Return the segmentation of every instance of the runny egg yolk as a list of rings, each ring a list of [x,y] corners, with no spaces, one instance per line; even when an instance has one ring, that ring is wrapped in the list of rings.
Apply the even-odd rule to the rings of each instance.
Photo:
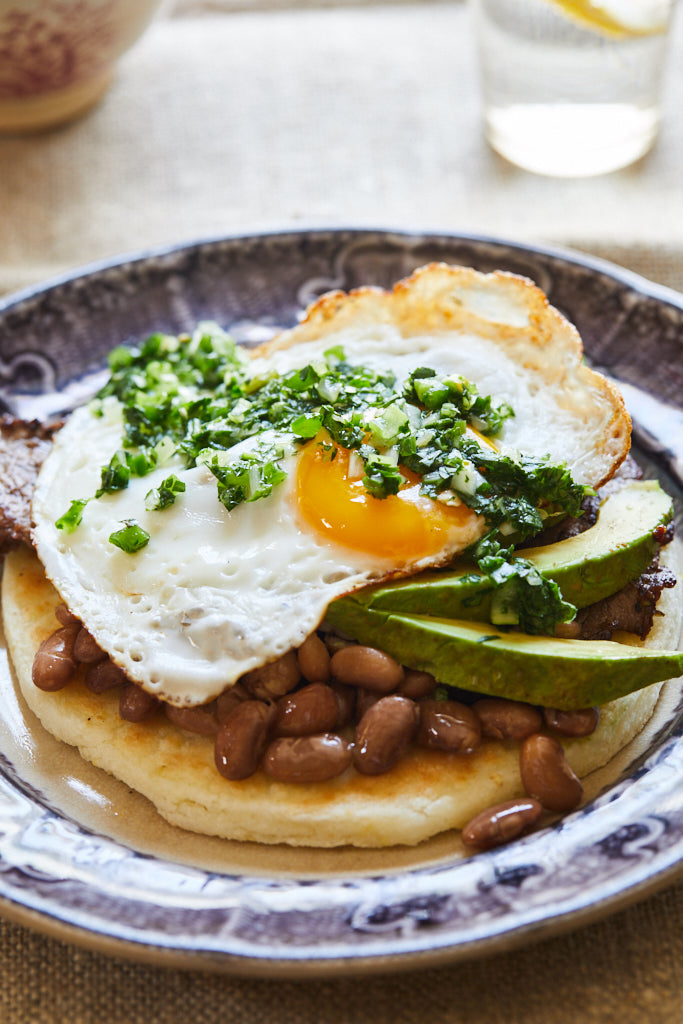
[[[369,495],[362,482],[362,475],[350,472],[350,452],[346,449],[314,442],[306,445],[299,456],[296,485],[296,500],[299,512],[308,525],[327,538],[346,547],[400,562],[417,560],[433,555],[447,547],[454,530],[471,522],[476,515],[463,504],[447,505],[420,495],[419,477],[407,470],[401,471],[405,481],[398,494],[379,499]]]

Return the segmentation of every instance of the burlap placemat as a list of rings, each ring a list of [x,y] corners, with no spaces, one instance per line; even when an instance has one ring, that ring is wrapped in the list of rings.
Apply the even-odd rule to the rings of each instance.
[[[594,247],[683,248],[683,190],[680,186],[683,141],[683,17],[677,21],[661,136],[655,150],[637,165],[601,178],[567,181],[539,178],[515,169],[489,151],[481,132],[475,56],[467,4],[418,3],[313,10],[265,11],[168,19],[157,22],[121,63],[119,75],[101,105],[84,119],[39,138],[0,138],[0,293],[90,261],[146,247],[278,224],[304,224],[429,227]]]
[[[683,887],[675,887],[590,927],[485,960],[416,972],[306,982],[255,980],[148,967],[87,952],[0,921],[0,1019],[6,1024],[163,1024],[228,1022],[237,1024],[483,1024],[680,1024],[683,988]]]
[[[677,114],[683,100],[683,63],[679,58],[670,75],[664,132],[654,153],[634,168],[594,181],[556,182],[518,173],[491,154],[481,139],[469,27],[465,7],[434,4],[352,9],[261,12],[161,21],[123,62],[120,75],[101,106],[85,119],[38,139],[0,139],[0,293],[96,259],[155,245],[279,224],[347,224],[454,229],[575,246],[683,291],[683,196],[679,175],[683,154],[683,123]],[[675,886],[585,928],[481,961],[397,975],[308,982],[248,980],[145,966],[77,948],[0,919],[0,1020],[5,1024],[119,1024],[229,1021],[238,1024],[318,1022],[529,1024],[591,1022],[678,1024],[683,1018],[683,887]],[[683,42],[679,18],[677,47]]]

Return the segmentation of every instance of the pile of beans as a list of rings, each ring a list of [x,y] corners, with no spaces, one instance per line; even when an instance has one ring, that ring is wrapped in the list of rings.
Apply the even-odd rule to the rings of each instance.
[[[566,712],[499,698],[442,699],[433,675],[404,667],[379,649],[346,642],[335,636],[310,635],[299,648],[247,674],[210,704],[182,709],[163,703],[130,681],[63,604],[55,610],[60,627],[41,644],[33,662],[33,683],[44,691],[58,691],[68,684],[81,664],[85,667],[85,685],[94,694],[119,688],[119,716],[128,721],[141,722],[162,711],[177,727],[214,738],[216,770],[229,780],[245,780],[260,768],[275,780],[288,783],[317,783],[340,776],[351,765],[363,775],[388,773],[412,745],[459,755],[471,754],[485,738],[520,742],[520,774],[527,797],[488,808],[463,828],[463,842],[480,850],[492,847],[523,834],[536,823],[544,811],[565,812],[577,806],[583,796],[582,784],[569,766],[557,736],[586,736],[594,731],[600,718],[597,707]]]

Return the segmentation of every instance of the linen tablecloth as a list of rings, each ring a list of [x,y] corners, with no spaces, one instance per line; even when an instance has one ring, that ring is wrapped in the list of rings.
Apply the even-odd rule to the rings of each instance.
[[[668,76],[663,130],[655,150],[633,167],[602,178],[568,181],[539,178],[513,168],[489,151],[481,136],[474,56],[468,12],[460,3],[229,10],[185,1],[176,16],[160,19],[121,63],[117,79],[99,107],[79,121],[41,136],[0,139],[0,294],[89,262],[159,245],[275,226],[341,225],[446,229],[569,246],[600,255],[683,291],[683,20],[678,20]],[[0,919],[0,1019],[4,1024],[177,1022],[229,1020],[234,1024],[296,1024],[306,1021],[412,1024],[468,1021],[484,1024],[599,1022],[679,1024],[683,1017],[683,887],[671,886],[655,896],[580,930],[476,962],[391,976],[304,982],[239,979],[139,965],[81,949]]]

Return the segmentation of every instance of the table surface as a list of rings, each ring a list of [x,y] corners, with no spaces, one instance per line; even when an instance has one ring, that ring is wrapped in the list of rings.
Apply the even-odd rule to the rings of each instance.
[[[0,295],[89,262],[170,243],[274,227],[359,226],[454,230],[571,247],[612,260],[683,291],[683,118],[683,18],[676,22],[661,136],[653,152],[627,170],[598,178],[568,181],[530,176],[494,155],[482,139],[469,11],[460,3],[319,5],[257,4],[242,10],[236,0],[183,1],[178,10],[159,19],[126,57],[105,100],[87,116],[59,130],[37,136],[0,138]],[[675,886],[585,928],[515,951],[467,964],[395,976],[308,982],[258,981],[155,968],[106,957],[0,920],[0,1019],[7,1024],[53,1022],[213,1021],[222,1017],[236,1024],[261,1022],[492,1022],[680,1022],[683,981],[683,887]]]

